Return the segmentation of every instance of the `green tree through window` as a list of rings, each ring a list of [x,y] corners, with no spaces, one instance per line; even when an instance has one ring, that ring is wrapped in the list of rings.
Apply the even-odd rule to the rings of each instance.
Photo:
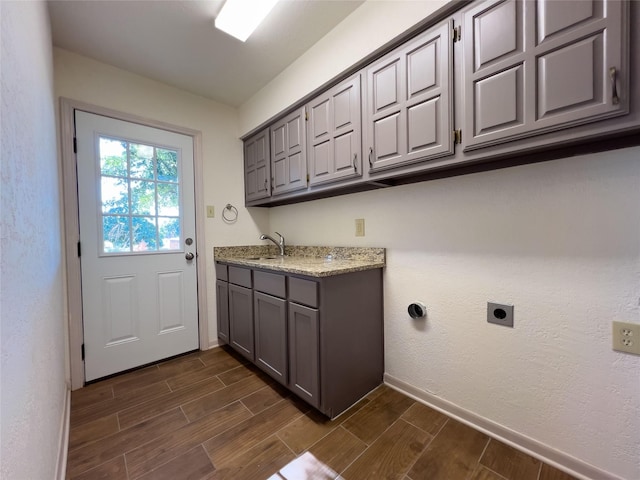
[[[100,137],[100,159],[103,239],[103,253],[109,253],[172,250],[180,249],[180,208],[178,162],[178,151],[147,145],[132,143],[124,140]]]

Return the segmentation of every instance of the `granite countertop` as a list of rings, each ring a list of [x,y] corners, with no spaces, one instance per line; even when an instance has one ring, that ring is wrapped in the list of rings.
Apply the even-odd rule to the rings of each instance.
[[[285,257],[280,257],[277,247],[270,245],[259,245],[257,246],[220,247],[214,247],[214,261],[231,264],[264,269],[287,273],[291,273],[317,277],[323,277],[385,267],[385,248],[357,247],[323,247],[289,246],[285,247]]]

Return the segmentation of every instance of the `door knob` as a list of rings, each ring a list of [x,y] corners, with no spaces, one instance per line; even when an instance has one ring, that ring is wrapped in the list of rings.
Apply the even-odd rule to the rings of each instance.
[[[191,252],[187,252],[185,255],[186,260],[189,261],[193,260],[194,258],[194,254]]]

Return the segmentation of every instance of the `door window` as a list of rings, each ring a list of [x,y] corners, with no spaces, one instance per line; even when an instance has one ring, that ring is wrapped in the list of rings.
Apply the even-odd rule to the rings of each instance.
[[[99,136],[101,219],[102,232],[101,237],[102,246],[98,249],[103,254],[149,253],[181,250],[181,204],[179,178],[179,151],[156,146],[136,143],[122,139]]]

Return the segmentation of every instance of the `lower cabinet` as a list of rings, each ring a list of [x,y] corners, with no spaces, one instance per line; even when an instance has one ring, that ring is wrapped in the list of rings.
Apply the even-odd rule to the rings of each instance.
[[[254,292],[255,360],[257,365],[280,383],[286,386],[288,377],[287,358],[287,319],[286,300],[258,292]]]
[[[228,290],[228,282],[223,280],[216,280],[216,296],[217,300],[216,309],[217,316],[218,338],[224,343],[229,343],[229,313]]]
[[[382,268],[318,278],[272,272],[228,265],[228,282],[220,281],[228,287],[229,341],[219,332],[220,343],[227,343],[274,379],[326,415],[333,418],[344,411],[381,383],[384,370]],[[218,313],[224,315],[224,287],[218,288]]]
[[[310,404],[316,407],[320,407],[319,396],[319,319],[318,310],[293,303],[289,303],[289,352],[290,374],[290,388]]]
[[[236,349],[241,354],[252,361],[255,359],[254,354],[254,334],[252,289],[232,284],[229,284],[228,289],[230,338],[230,345]]]

